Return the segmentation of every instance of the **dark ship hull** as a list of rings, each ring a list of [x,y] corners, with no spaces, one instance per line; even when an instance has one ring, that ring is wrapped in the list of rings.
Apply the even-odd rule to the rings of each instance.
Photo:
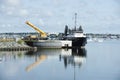
[[[86,37],[83,37],[79,38],[73,38],[72,41],[72,46],[75,47],[84,47],[87,42]]]
[[[86,45],[87,41],[86,37],[68,37],[70,38],[65,38],[65,40],[68,40],[72,41],[72,47],[84,47]]]

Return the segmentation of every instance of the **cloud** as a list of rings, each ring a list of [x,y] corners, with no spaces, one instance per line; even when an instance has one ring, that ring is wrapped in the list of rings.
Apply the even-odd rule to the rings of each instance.
[[[53,0],[53,4],[56,5],[60,4],[60,1],[62,0]]]
[[[4,0],[5,3],[10,6],[18,6],[20,4],[20,0]]]
[[[32,22],[41,26],[48,26],[47,27],[48,31],[52,30],[52,28],[59,27],[60,27],[62,31],[61,25],[62,26],[64,27],[65,24],[71,25],[71,28],[74,24],[74,18],[72,20],[72,16],[73,18],[76,11],[78,14],[77,20],[78,24],[85,25],[86,29],[95,28],[97,27],[95,26],[99,26],[99,28],[103,28],[102,29],[107,27],[107,29],[110,25],[114,25],[113,26],[117,24],[119,25],[120,19],[120,11],[117,5],[120,3],[120,2],[119,0],[104,0],[106,1],[98,0],[91,0],[93,1],[85,0],[68,0],[70,1],[62,0],[38,0],[29,2],[31,1],[29,0],[0,0],[0,14],[3,14],[1,15],[0,16],[0,23],[7,24],[23,26],[25,20],[28,20]],[[2,25],[2,27],[8,26],[9,27],[8,25]],[[17,26],[16,29],[18,28]],[[118,1],[119,3],[117,3]],[[42,27],[44,28],[46,27]]]
[[[1,27],[4,28],[7,26],[5,24],[1,24]]]
[[[4,9],[6,7],[11,7],[9,8],[14,7],[15,7],[15,8],[21,5],[19,4],[21,3],[20,0],[1,0],[1,4],[0,2],[2,8],[4,5]]]
[[[44,26],[44,22],[41,18],[40,20],[39,18],[38,23],[40,26]]]
[[[49,17],[52,17],[54,15],[52,11],[46,11],[46,15]]]
[[[10,24],[11,23],[4,24],[2,23],[0,27],[5,29],[6,28],[14,28],[14,25]]]
[[[0,12],[1,12],[6,15],[11,16],[27,16],[28,14],[28,13],[27,9],[23,8],[21,5],[21,0],[2,0],[0,4]]]
[[[23,16],[27,16],[29,14],[28,10],[24,9],[21,9],[20,11],[20,15]]]

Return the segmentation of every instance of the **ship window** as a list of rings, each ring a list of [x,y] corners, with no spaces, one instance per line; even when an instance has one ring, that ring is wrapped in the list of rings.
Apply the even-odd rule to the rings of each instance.
[[[68,44],[65,44],[66,47],[68,47]]]

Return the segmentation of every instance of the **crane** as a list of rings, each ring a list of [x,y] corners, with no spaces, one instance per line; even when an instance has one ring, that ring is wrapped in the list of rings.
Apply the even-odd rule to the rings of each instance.
[[[47,34],[43,31],[38,28],[30,22],[28,21],[26,21],[27,26],[28,25],[34,29],[40,34],[42,38],[46,38],[47,36]]]

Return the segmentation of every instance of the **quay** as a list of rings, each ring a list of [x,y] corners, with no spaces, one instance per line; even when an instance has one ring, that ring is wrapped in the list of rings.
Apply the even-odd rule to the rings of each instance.
[[[28,51],[33,50],[31,51],[35,50],[34,51],[38,49],[36,47],[32,47],[28,46],[22,42],[23,43],[21,43],[14,41],[6,41],[6,38],[4,41],[0,41],[0,51]],[[1,39],[0,38],[0,40],[1,40]]]
[[[7,48],[0,48],[0,51],[36,51],[38,49],[35,47],[11,47]]]

